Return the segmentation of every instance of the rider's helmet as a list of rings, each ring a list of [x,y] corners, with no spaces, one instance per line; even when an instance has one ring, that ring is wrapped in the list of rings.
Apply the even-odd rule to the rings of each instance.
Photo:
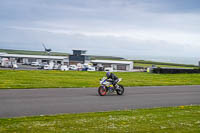
[[[111,76],[109,75],[112,73],[108,72],[106,74],[107,78]]]

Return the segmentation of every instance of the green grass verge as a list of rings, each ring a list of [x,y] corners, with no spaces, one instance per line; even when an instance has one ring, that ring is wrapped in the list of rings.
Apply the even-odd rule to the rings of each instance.
[[[20,70],[0,70],[0,87],[1,89],[6,88],[4,89],[15,88],[61,88],[82,87],[98,87],[99,85],[99,79],[105,76],[105,72],[101,72],[67,71],[52,71],[34,70],[30,71]],[[125,86],[159,86],[180,85],[200,85],[200,74],[154,74],[142,72],[117,72],[115,73],[118,77],[123,78],[123,79],[121,83]]]
[[[144,64],[148,64],[161,65],[165,65],[176,66],[180,66],[191,67],[195,67],[195,65],[191,65],[181,64],[172,63],[158,62],[152,61],[138,60],[134,60],[134,62]]]
[[[174,68],[180,68],[193,69],[197,69],[200,67],[194,66],[195,67],[183,66],[169,65],[154,65],[157,67],[161,67]],[[151,66],[155,64],[144,64],[138,63],[134,63],[134,66],[137,67],[142,67],[144,68],[153,67]]]
[[[95,133],[123,133],[127,132],[132,133],[134,132],[139,133],[147,132],[152,133],[200,133],[200,106],[180,106],[178,107],[170,107],[147,109],[141,109],[121,111],[104,112],[92,113],[68,114],[49,116],[22,117],[20,118],[6,118],[0,119],[0,132],[3,133],[28,133],[26,132],[35,133]]]
[[[160,62],[150,61],[138,60],[134,60],[134,66],[143,67],[145,68],[150,67],[153,65],[156,65],[158,67],[164,67],[179,68],[200,68],[198,66],[192,65],[180,64],[170,63]]]

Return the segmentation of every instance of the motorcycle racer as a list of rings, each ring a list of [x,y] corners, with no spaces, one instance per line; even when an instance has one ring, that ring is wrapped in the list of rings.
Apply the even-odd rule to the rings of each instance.
[[[118,77],[111,73],[106,73],[106,77],[104,77],[101,79],[100,80],[100,85],[98,89],[98,93],[100,96],[104,96],[108,93],[110,93],[110,94],[114,92],[116,92],[118,96],[119,95],[123,95],[124,91],[124,89],[123,85],[122,85],[118,83],[122,81],[122,78],[118,78]]]
[[[107,79],[107,80],[111,82],[113,85],[115,89],[116,87],[116,85],[119,80],[117,76],[112,73],[108,72],[106,73]]]

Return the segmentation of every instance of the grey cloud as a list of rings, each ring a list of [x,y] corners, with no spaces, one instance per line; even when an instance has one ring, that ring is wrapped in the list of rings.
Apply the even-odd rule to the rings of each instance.
[[[200,28],[199,23],[200,23],[198,7],[194,4],[198,1],[192,0],[188,8],[186,0],[180,2],[168,0],[164,2],[152,0],[75,0],[58,0],[60,1],[52,0],[19,0],[15,1],[9,0],[2,0],[0,6],[0,42],[1,40],[0,47],[33,49],[37,50],[41,48],[41,43],[43,42],[48,44],[48,46],[57,51],[69,52],[75,48],[88,49],[90,54],[101,53],[109,55],[129,55],[133,54],[142,55],[165,55],[178,54],[182,55],[187,54],[196,54],[199,40],[197,36],[199,34]],[[184,4],[183,9],[170,6],[174,4],[177,5],[181,3]],[[186,46],[191,45],[190,48]]]

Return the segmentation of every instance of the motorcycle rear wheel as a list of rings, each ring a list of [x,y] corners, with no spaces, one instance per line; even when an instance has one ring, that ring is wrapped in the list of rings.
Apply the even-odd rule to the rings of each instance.
[[[105,96],[107,92],[107,90],[104,86],[100,86],[98,89],[98,94],[101,96]]]
[[[123,95],[124,91],[124,89],[123,85],[117,85],[119,86],[116,90],[117,94],[119,95]]]

